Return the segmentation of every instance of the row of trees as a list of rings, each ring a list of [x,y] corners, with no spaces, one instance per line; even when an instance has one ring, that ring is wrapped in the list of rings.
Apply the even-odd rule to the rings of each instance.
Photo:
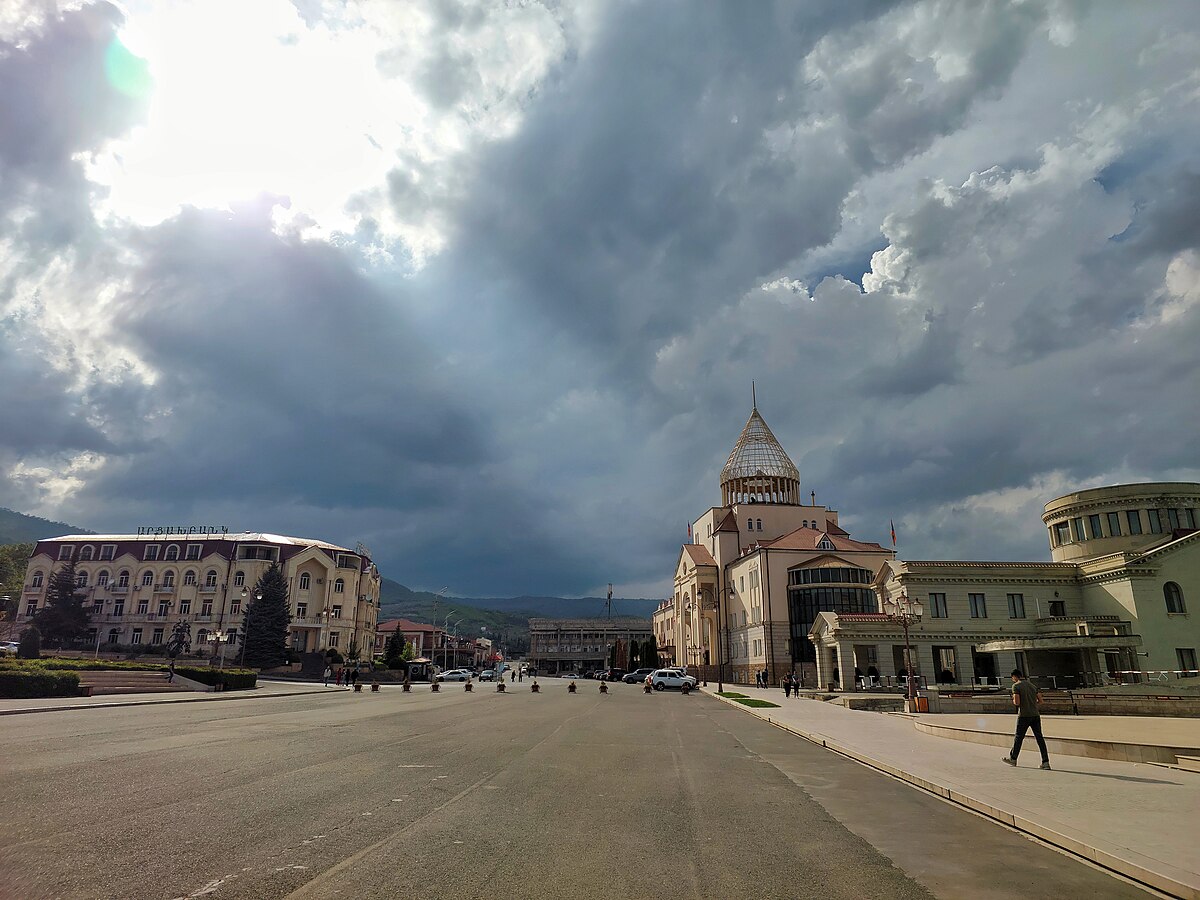
[[[287,658],[288,627],[290,620],[288,585],[278,564],[274,562],[258,580],[253,591],[253,598],[246,609],[241,638],[243,645],[242,656],[245,664],[263,669],[284,664]],[[47,586],[46,601],[33,615],[32,624],[42,643],[50,647],[65,647],[75,645],[85,636],[90,625],[91,612],[85,604],[86,593],[77,586],[75,561],[69,560],[51,575]],[[172,634],[172,644],[179,642],[182,632],[178,624]],[[178,655],[169,644],[168,651],[173,657]],[[190,647],[190,628],[186,640]]]
[[[613,667],[621,667],[621,656],[627,656],[627,663],[624,667],[631,671],[638,668],[659,667],[659,654],[656,638],[652,635],[644,642],[619,640],[612,649],[609,661],[609,665]]]

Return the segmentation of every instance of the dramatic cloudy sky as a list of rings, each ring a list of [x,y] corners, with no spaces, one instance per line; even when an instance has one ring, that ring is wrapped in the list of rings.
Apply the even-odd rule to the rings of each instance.
[[[0,505],[111,533],[144,524],[211,523],[369,544],[387,575],[409,585],[480,596],[537,593],[664,596],[687,521],[718,501],[718,473],[749,412],[752,379],[761,411],[800,468],[804,489],[835,508],[855,538],[885,542],[891,518],[906,558],[1046,558],[1041,504],[1068,490],[1132,479],[1200,480],[1200,3],[800,0],[790,3],[377,0],[130,0],[122,4],[0,0]]]

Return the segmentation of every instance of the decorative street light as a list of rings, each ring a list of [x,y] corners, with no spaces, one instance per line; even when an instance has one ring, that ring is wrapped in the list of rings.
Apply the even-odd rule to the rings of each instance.
[[[240,660],[239,665],[244,665],[244,661],[247,633],[247,621],[246,612],[244,609],[243,614],[242,627],[240,637],[241,645]],[[250,594],[249,588],[243,587],[241,591],[241,596],[244,601]],[[257,590],[254,595],[255,599],[260,601],[264,598],[261,590]]]
[[[907,595],[902,593],[895,600],[889,599],[884,601],[884,610],[889,620],[900,625],[903,629],[905,641],[905,659],[907,683],[907,697],[910,702],[915,701],[915,684],[914,673],[911,660],[911,652],[909,638],[909,626],[921,621],[923,610],[919,600],[910,600]]]
[[[724,657],[723,659],[721,630],[722,624],[722,615],[720,599],[720,594],[706,587],[700,589],[701,598],[705,608],[715,609],[716,617],[717,666],[718,672],[718,692],[723,693]],[[702,599],[706,596],[711,598],[706,602]]]
[[[219,628],[210,631],[207,638],[215,644],[219,644],[220,648],[220,656],[219,669],[223,669],[224,652],[225,642],[227,635]],[[214,648],[214,656],[217,656],[217,650]]]

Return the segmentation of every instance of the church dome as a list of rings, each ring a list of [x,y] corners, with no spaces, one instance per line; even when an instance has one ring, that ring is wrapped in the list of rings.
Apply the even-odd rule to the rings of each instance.
[[[799,504],[800,473],[763,419],[755,406],[721,473],[723,504],[727,506],[739,503]]]

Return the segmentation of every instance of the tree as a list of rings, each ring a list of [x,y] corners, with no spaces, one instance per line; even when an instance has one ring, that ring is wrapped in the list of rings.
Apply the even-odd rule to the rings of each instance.
[[[644,667],[657,667],[658,663],[658,654],[655,636],[652,636],[642,643],[641,657]]]
[[[84,605],[85,593],[77,586],[74,560],[67,560],[50,578],[46,595],[46,604],[35,613],[33,619],[47,645],[60,647],[74,642],[86,633],[90,619],[89,611]]]
[[[26,628],[22,633],[17,653],[17,658],[28,659],[40,659],[41,637],[39,630],[34,626]]]
[[[357,662],[361,656],[361,651],[357,642],[352,642],[347,651],[346,656],[347,660],[351,662]]]
[[[277,562],[272,564],[259,579],[252,593],[253,598],[246,610],[243,628],[243,660],[246,665],[261,668],[269,668],[283,665],[287,659],[287,643],[290,618],[288,585]]]
[[[628,648],[628,656],[629,660],[628,667],[630,671],[636,670],[637,668],[641,667],[640,662],[641,662],[639,653],[640,647],[638,641],[630,640]]]
[[[398,669],[402,667],[402,657],[405,642],[399,629],[395,629],[385,645],[384,659],[387,667],[391,669]]]
[[[416,650],[414,646],[411,642],[405,642],[401,657],[404,662],[409,662],[416,658]]]

